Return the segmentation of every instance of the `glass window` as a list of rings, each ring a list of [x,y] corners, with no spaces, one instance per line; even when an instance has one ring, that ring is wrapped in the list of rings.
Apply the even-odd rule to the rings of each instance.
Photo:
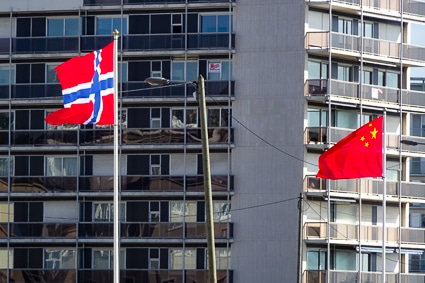
[[[175,81],[196,81],[198,76],[198,62],[196,61],[173,61],[172,64],[172,80]]]
[[[225,248],[217,248],[216,251],[216,268],[220,270],[225,270],[229,268],[230,268],[231,258],[231,250],[229,250]]]
[[[326,268],[326,252],[324,251],[307,251],[307,270],[325,270]]]
[[[363,70],[363,84],[366,84],[371,85],[372,83],[372,71],[367,70]]]
[[[0,65],[0,85],[3,84],[15,84],[15,73],[16,75],[15,69],[15,65],[12,65],[7,64],[3,65]]]
[[[50,36],[59,36],[57,37],[66,36],[77,36],[79,35],[78,30],[79,19],[77,18],[49,18],[51,19],[47,19],[47,30],[48,28],[47,35]]]
[[[350,81],[350,66],[338,65],[338,80],[346,81]]]
[[[373,38],[373,34],[374,34],[373,30],[374,24],[370,22],[364,22],[363,31],[363,35],[364,37]]]
[[[0,177],[14,176],[14,161],[13,157],[9,158],[10,157],[0,157]]]
[[[179,269],[177,270],[186,269],[196,269],[196,250],[194,249],[185,249],[184,251],[181,249],[176,249],[172,248],[168,251],[170,251],[170,268],[173,269]],[[184,259],[183,257],[184,254]]]
[[[96,202],[94,203],[93,204],[93,218],[95,222],[113,222],[114,217],[113,204],[114,203],[102,202]],[[125,221],[126,217],[126,208],[125,203],[121,203],[120,206],[120,212],[119,210],[121,221]]]
[[[186,222],[196,222],[197,210],[197,205],[195,201],[184,202],[182,201],[171,201],[170,204],[171,215],[170,216],[170,222],[179,222],[177,223]]]
[[[338,31],[339,33],[350,34],[351,36],[352,32],[352,21],[351,19],[339,18],[338,21]]]
[[[328,111],[324,109],[319,109],[309,108],[308,111],[308,127],[325,127],[327,124],[327,120],[328,114],[327,116]]]
[[[118,65],[118,81],[121,82],[127,82],[128,80],[128,63],[126,62],[119,62]]]
[[[15,126],[14,119],[14,112],[2,111],[0,111],[0,131],[5,131],[10,129],[14,130],[14,124]],[[9,118],[10,116],[10,120]]]
[[[10,203],[10,205],[6,203],[0,203],[0,222],[4,223],[7,222],[13,222],[13,218],[14,204],[12,203]],[[2,257],[0,255],[0,262]]]
[[[54,70],[58,65],[59,67],[59,63],[55,63],[57,64],[46,64],[46,72],[47,70],[46,79],[46,83],[59,83],[59,80],[58,80],[56,71]]]
[[[127,34],[127,18],[115,17],[108,18],[104,17],[98,17],[97,20],[97,27],[96,34],[99,35],[110,35],[112,36],[113,31],[116,29],[123,35]],[[121,23],[122,20],[122,25]]]
[[[46,157],[46,166],[45,171],[47,176],[77,176],[77,157]]]
[[[208,64],[208,80],[231,80],[232,78],[231,70],[232,66],[230,61],[226,60],[219,60],[215,61],[209,61]]]
[[[4,249],[0,249],[0,269],[6,269],[10,268],[13,269],[13,251],[11,248],[10,250]],[[8,265],[8,261],[9,259],[9,263]]]
[[[335,269],[340,270],[356,270],[356,262],[357,264],[356,257],[356,253],[354,252],[337,251],[336,254],[335,265]]]
[[[44,252],[44,268],[47,269],[74,269],[75,267],[75,250],[71,249],[63,249],[65,250],[57,249],[46,249]]]
[[[231,215],[230,211],[231,205],[229,202],[225,201],[213,201],[213,216],[214,222],[224,222],[231,221]]]
[[[224,15],[201,15],[201,32],[205,33],[214,32],[212,33],[221,32],[231,32],[233,31],[232,22],[232,16],[230,15],[226,15],[222,14]]]
[[[207,123],[208,127],[227,127],[228,123],[228,111],[227,109],[219,108],[208,108],[207,111]]]
[[[386,86],[392,88],[398,88],[398,75],[397,73],[387,72],[386,75]]]
[[[378,81],[377,85],[382,86],[386,85],[384,83],[385,73],[382,71],[378,71]]]
[[[325,79],[328,77],[327,72],[327,63],[325,63],[318,61],[310,61],[309,59],[308,64],[308,79]]]
[[[93,252],[93,261],[92,268],[95,269],[112,269],[113,267],[113,251],[108,249],[94,249]],[[120,250],[120,269],[124,269],[125,267],[125,250],[121,249],[123,250]]]

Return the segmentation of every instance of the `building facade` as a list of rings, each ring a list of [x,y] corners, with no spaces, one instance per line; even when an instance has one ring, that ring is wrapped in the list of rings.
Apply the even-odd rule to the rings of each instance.
[[[326,283],[349,282],[382,282],[383,273],[387,282],[422,282],[425,278],[425,221],[424,155],[425,95],[422,78],[411,78],[411,70],[425,66],[425,46],[414,44],[416,36],[411,27],[425,22],[425,2],[409,0],[327,0],[210,0],[119,0],[19,1],[3,0],[0,6],[0,179],[0,282],[113,282],[113,130],[111,126],[49,125],[43,120],[47,114],[62,107],[61,89],[53,69],[65,60],[101,48],[111,41],[114,28],[120,31],[118,55],[119,104],[120,282],[179,283],[208,282],[208,266],[200,120],[193,82],[201,75],[205,77],[210,154],[217,275],[218,282],[234,283],[279,282]],[[341,138],[368,121],[385,114],[386,165],[385,180],[374,178],[331,181],[316,178],[318,156]],[[143,81],[150,76],[171,79],[172,85],[152,87]],[[418,145],[400,144],[401,140],[415,141]]]

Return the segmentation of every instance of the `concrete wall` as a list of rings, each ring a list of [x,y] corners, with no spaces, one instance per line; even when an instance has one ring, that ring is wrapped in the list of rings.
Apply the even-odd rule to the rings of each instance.
[[[0,12],[9,12],[13,10],[13,12],[17,12],[22,11],[26,12],[37,11],[50,11],[59,10],[78,9],[83,6],[83,0],[75,0],[71,1],[63,0],[17,0],[19,1],[13,0],[1,0],[0,8]]]
[[[236,82],[236,100],[233,107],[233,116],[245,126],[242,126],[233,120],[236,147],[232,152],[232,172],[235,176],[235,195],[232,199],[232,220],[235,224],[234,243],[232,247],[232,265],[235,283],[282,282],[297,282],[298,213],[297,198],[302,190],[304,158],[303,132],[306,103],[303,93],[305,60],[304,37],[305,2],[297,0],[238,0],[234,12],[234,26],[236,37],[236,53],[234,57],[234,78]],[[250,129],[254,134],[245,129]]]

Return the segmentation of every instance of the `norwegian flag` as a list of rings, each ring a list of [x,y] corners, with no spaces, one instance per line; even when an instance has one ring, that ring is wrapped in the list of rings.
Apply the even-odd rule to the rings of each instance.
[[[114,41],[103,48],[90,53],[84,56],[75,57],[65,62],[54,69],[61,84],[64,106],[64,108],[51,113],[45,118],[46,122],[53,125],[72,124],[88,124],[109,125],[114,123],[114,70],[113,66],[114,52]]]

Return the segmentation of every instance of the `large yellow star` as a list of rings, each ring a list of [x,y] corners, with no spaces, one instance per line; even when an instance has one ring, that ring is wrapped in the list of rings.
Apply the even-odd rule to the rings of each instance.
[[[378,132],[375,127],[374,130],[370,132],[372,136],[371,138],[374,139],[376,139],[377,136],[376,136]]]

